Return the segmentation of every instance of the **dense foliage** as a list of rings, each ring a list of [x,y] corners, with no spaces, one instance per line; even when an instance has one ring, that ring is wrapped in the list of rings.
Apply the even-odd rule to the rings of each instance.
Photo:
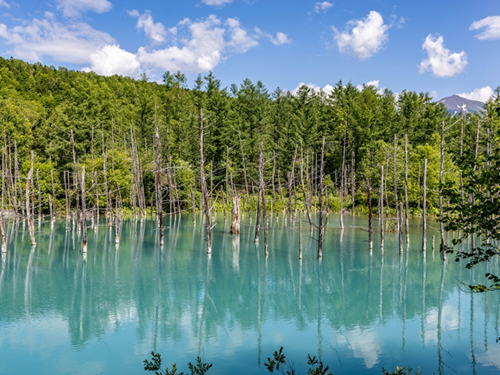
[[[192,89],[188,89],[186,77],[181,73],[166,72],[162,83],[149,82],[145,76],[140,80],[117,76],[109,77],[28,63],[13,59],[0,59],[0,123],[3,128],[2,144],[6,162],[11,164],[16,147],[22,174],[28,170],[31,149],[35,155],[35,170],[39,170],[43,209],[48,210],[47,197],[51,194],[50,171],[55,170],[56,192],[60,209],[64,206],[63,172],[74,170],[69,132],[74,131],[76,159],[89,171],[94,168],[102,200],[104,154],[107,160],[110,190],[119,191],[125,206],[131,206],[131,140],[134,139],[144,173],[143,180],[147,205],[154,195],[154,153],[153,140],[155,123],[159,127],[163,166],[171,155],[171,165],[176,167],[176,185],[184,210],[190,207],[190,189],[198,190],[199,142],[199,120],[201,112],[206,120],[205,149],[206,168],[214,173],[209,183],[213,190],[224,188],[231,173],[237,187],[245,188],[243,165],[247,168],[248,178],[247,185],[257,185],[259,142],[263,142],[267,162],[265,174],[269,189],[280,182],[284,187],[293,167],[296,180],[299,175],[299,159],[307,160],[306,170],[317,171],[322,136],[326,138],[325,164],[326,184],[332,186],[332,208],[338,208],[335,202],[343,175],[348,203],[366,204],[366,182],[369,177],[373,188],[380,186],[380,166],[384,165],[386,173],[387,203],[392,206],[394,200],[393,163],[394,135],[397,144],[396,184],[401,195],[404,181],[404,136],[408,136],[408,190],[411,212],[420,212],[422,190],[423,160],[428,158],[428,212],[435,214],[438,206],[441,121],[446,123],[445,182],[458,182],[458,171],[450,156],[459,150],[460,127],[442,105],[433,102],[429,94],[404,91],[398,96],[387,90],[381,92],[373,86],[357,87],[339,82],[330,94],[303,86],[293,93],[276,90],[271,92],[260,82],[254,83],[247,79],[241,84],[223,88],[212,73],[197,78]],[[473,150],[476,126],[482,115],[476,114],[464,117],[464,150]],[[498,121],[498,98],[491,103],[487,115],[492,132],[496,137]]]

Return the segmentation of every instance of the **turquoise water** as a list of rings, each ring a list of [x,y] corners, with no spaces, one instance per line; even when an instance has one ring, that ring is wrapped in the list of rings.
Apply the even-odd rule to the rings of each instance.
[[[464,291],[463,283],[484,282],[484,272],[499,272],[498,261],[470,272],[451,258],[446,264],[441,261],[437,250],[432,252],[432,234],[438,240],[437,225],[431,224],[426,257],[421,252],[421,228],[418,219],[411,223],[411,242],[401,258],[395,234],[386,234],[385,248],[381,252],[376,221],[373,252],[368,251],[366,217],[345,217],[345,230],[338,229],[338,217],[332,215],[327,229],[322,261],[316,259],[317,243],[311,236],[306,221],[302,226],[304,258],[298,261],[298,230],[282,218],[272,220],[269,238],[270,257],[264,257],[262,234],[259,247],[253,242],[254,228],[245,215],[240,237],[230,236],[220,216],[214,229],[213,254],[207,257],[199,223],[194,229],[191,216],[166,221],[165,246],[161,250],[156,244],[156,223],[150,219],[141,224],[124,220],[119,247],[114,245],[114,233],[102,222],[97,231],[89,230],[88,256],[82,255],[80,234],[66,230],[66,222],[43,223],[36,233],[38,245],[31,249],[27,232],[20,223],[7,223],[8,253],[2,256],[0,274],[0,374],[142,374],[144,361],[152,350],[161,353],[165,366],[177,362],[179,369],[187,372],[187,364],[198,356],[214,365],[208,374],[265,374],[264,361],[281,346],[299,373],[306,373],[307,354],[319,356],[335,374],[381,374],[382,367],[392,371],[396,365],[420,367],[424,374],[497,374],[500,370],[500,343],[495,342],[499,334],[500,292],[472,295]]]

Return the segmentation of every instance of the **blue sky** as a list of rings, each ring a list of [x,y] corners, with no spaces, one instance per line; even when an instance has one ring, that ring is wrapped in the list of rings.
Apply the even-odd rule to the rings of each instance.
[[[224,86],[241,83],[247,77],[254,82],[261,80],[270,91],[277,89],[294,90],[301,83],[328,90],[340,80],[356,85],[373,84],[381,89],[387,88],[397,93],[405,89],[431,93],[437,99],[457,93],[483,102],[500,83],[500,1],[413,1],[395,0],[361,1],[334,0],[330,1],[258,0],[142,0],[0,0],[0,55],[7,58],[12,56],[28,61],[80,70],[91,70],[104,75],[118,74],[138,77],[145,72],[150,79],[159,81],[166,70],[181,71],[187,75],[191,88],[196,75],[211,70]]]

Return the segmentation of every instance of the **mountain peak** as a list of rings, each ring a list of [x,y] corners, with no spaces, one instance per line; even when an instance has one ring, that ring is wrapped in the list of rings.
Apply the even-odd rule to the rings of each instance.
[[[464,98],[458,95],[453,95],[448,97],[442,98],[436,102],[444,104],[448,112],[452,114],[458,114],[462,112],[464,113],[471,112],[471,113],[478,112],[484,112],[484,103],[480,101],[477,101]]]

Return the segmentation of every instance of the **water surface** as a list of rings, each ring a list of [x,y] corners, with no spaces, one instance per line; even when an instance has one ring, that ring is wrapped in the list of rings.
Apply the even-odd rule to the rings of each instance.
[[[260,245],[253,243],[254,227],[245,215],[241,236],[230,236],[221,216],[217,218],[212,255],[207,257],[200,223],[194,228],[191,216],[166,221],[165,247],[157,246],[156,223],[150,219],[143,222],[123,221],[119,247],[114,245],[114,231],[102,221],[97,231],[89,230],[88,255],[81,254],[81,234],[66,230],[66,222],[43,223],[36,233],[38,246],[31,248],[27,231],[21,223],[7,223],[8,253],[2,256],[0,274],[0,374],[142,374],[144,361],[152,350],[161,353],[166,366],[176,362],[182,372],[198,355],[214,365],[208,374],[265,374],[264,361],[281,345],[299,372],[306,373],[307,354],[318,356],[337,374],[381,374],[381,367],[392,370],[396,364],[422,368],[423,374],[497,374],[500,368],[499,320],[500,293],[472,294],[465,292],[464,284],[484,282],[484,272],[499,272],[498,262],[480,266],[471,272],[451,258],[447,263],[442,262],[437,251],[432,251],[432,235],[439,237],[431,223],[426,256],[421,252],[421,228],[418,219],[411,223],[410,244],[400,257],[397,239],[393,233],[386,234],[384,250],[380,248],[376,221],[373,252],[368,249],[365,216],[346,217],[343,232],[338,227],[338,218],[331,215],[321,262],[317,258],[316,233],[311,237],[307,221],[302,224],[303,260],[298,260],[298,228],[280,217],[271,221],[269,257],[264,256],[262,234]]]

